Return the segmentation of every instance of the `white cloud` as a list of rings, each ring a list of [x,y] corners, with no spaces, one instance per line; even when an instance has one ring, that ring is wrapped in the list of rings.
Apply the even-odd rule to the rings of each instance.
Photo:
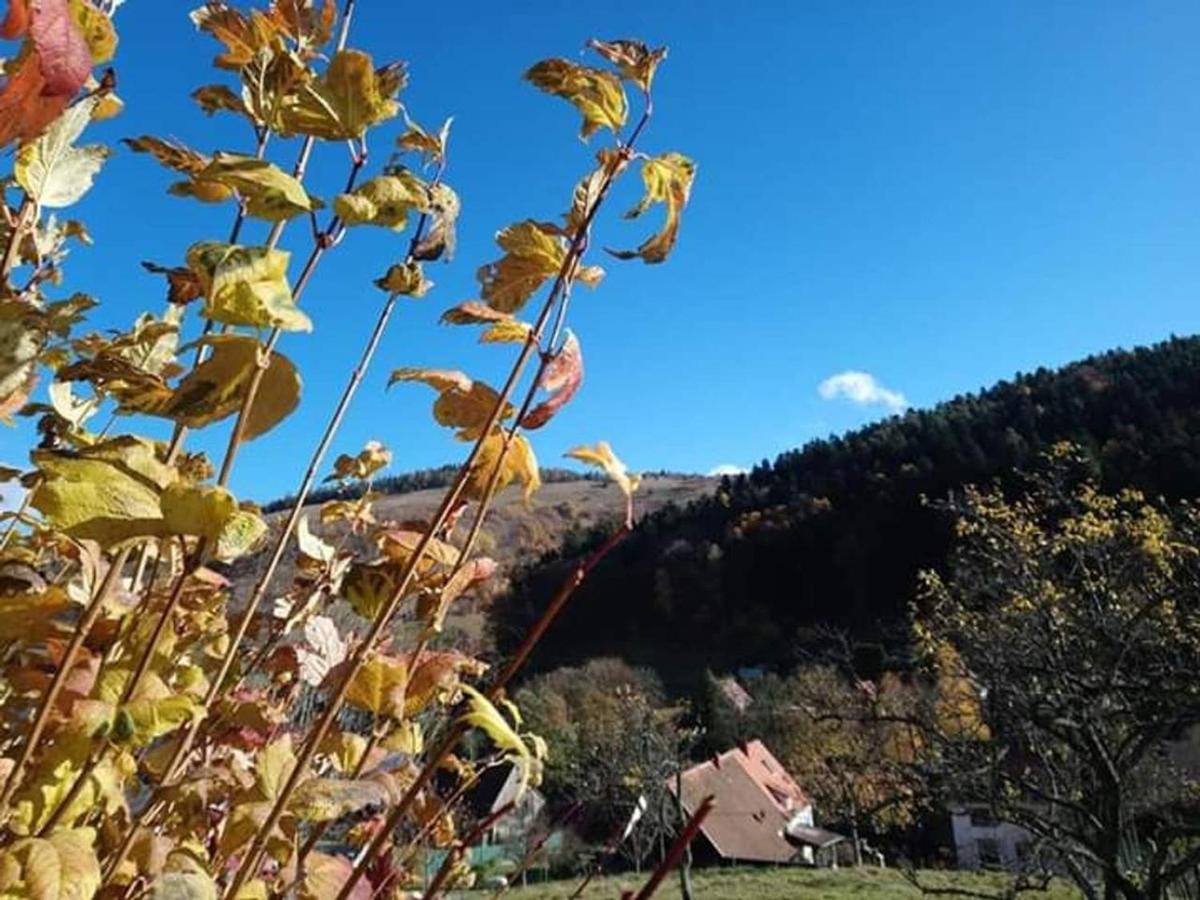
[[[708,477],[735,476],[745,474],[749,471],[745,468],[734,464],[724,463],[714,467],[707,472]]]
[[[817,388],[821,397],[828,400],[843,398],[860,405],[882,405],[894,412],[901,412],[909,406],[908,401],[902,393],[885,387],[872,375],[865,372],[849,370],[832,376],[823,380]]]

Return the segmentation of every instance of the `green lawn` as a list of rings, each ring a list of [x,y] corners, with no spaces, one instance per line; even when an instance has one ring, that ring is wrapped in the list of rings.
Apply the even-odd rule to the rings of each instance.
[[[831,900],[910,900],[923,896],[896,870],[863,869],[815,870],[795,868],[764,869],[754,868],[726,868],[694,871],[693,882],[696,897],[705,900],[796,900],[800,898]],[[960,872],[927,871],[920,874],[921,883],[938,888],[956,887],[975,892],[994,890],[1004,883],[995,875]],[[638,889],[644,879],[629,875],[594,880],[582,896],[588,900],[618,900],[623,889]],[[571,895],[577,882],[564,881],[513,889],[503,896],[515,900],[560,900]],[[1072,900],[1080,895],[1066,885],[1058,885],[1048,892],[1023,894],[1019,896],[1046,900]],[[676,900],[679,896],[678,875],[673,873],[654,896],[663,900]]]

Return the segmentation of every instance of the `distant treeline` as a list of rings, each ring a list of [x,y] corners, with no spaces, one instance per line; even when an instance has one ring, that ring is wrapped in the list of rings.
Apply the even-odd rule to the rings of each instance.
[[[940,497],[965,484],[998,480],[1011,487],[1047,445],[1067,438],[1088,448],[1106,488],[1133,486],[1170,498],[1200,496],[1200,338],[1172,339],[1151,348],[1104,353],[1055,371],[1043,369],[925,410],[914,410],[837,438],[816,441],[756,466],[748,475],[725,479],[714,495],[651,515],[588,579],[539,646],[533,660],[534,670],[576,664],[591,657],[618,654],[633,663],[654,666],[672,687],[695,679],[707,668],[719,671],[749,665],[788,666],[810,626],[839,626],[869,641],[898,633],[920,569],[943,565],[951,537],[950,523],[921,500]],[[512,649],[578,556],[597,544],[602,533],[572,533],[562,548],[516,574],[510,594],[493,605],[493,630],[500,650]]]

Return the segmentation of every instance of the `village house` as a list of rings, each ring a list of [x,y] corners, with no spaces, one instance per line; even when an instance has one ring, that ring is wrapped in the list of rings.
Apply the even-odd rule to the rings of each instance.
[[[703,824],[696,848],[699,856],[726,862],[788,864],[814,864],[814,848],[830,847],[839,840],[838,836],[814,828],[812,803],[800,787],[761,741],[753,740],[683,771],[679,778],[681,806],[690,815],[707,796],[715,799],[714,809]],[[675,779],[670,779],[669,788],[676,793]],[[789,830],[800,836],[789,838]]]

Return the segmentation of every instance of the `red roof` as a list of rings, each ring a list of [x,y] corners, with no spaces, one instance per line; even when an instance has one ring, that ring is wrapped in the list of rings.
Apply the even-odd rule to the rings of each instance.
[[[784,837],[784,829],[792,818],[811,803],[795,781],[760,741],[755,740],[687,770],[682,773],[682,804],[690,813],[708,795],[715,797],[715,807],[702,826],[702,831],[721,857],[733,860],[772,862],[789,862],[799,853]]]

